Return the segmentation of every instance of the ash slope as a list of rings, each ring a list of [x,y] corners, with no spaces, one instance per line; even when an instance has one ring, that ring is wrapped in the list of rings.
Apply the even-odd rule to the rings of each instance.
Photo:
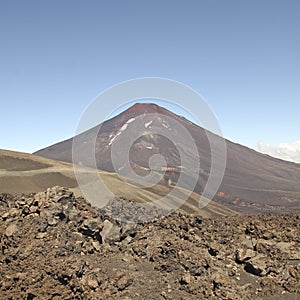
[[[83,198],[76,198],[65,188],[55,187],[43,192],[22,197],[5,195],[0,195],[0,299],[172,299],[224,299],[228,300],[243,299],[278,299],[295,300],[300,298],[300,239],[299,214],[282,215],[241,216],[206,219],[196,216],[175,213],[165,218],[146,224],[120,224],[89,205]]]
[[[92,137],[96,134],[96,161],[98,169],[115,172],[111,158],[111,147],[122,135],[124,131],[135,126],[135,119],[141,115],[143,121],[144,135],[135,141],[130,150],[130,165],[141,174],[149,169],[149,157],[155,154],[160,154],[164,156],[168,166],[177,168],[181,163],[176,146],[166,138],[156,135],[151,135],[151,129],[160,128],[165,130],[167,136],[169,131],[174,131],[183,146],[183,151],[189,155],[192,163],[196,159],[193,153],[190,153],[190,148],[185,136],[181,136],[177,128],[170,128],[164,116],[171,118],[177,121],[189,131],[195,142],[198,150],[201,166],[197,184],[194,191],[200,194],[206,184],[211,164],[211,153],[207,133],[218,143],[221,138],[210,133],[182,117],[154,104],[136,104],[117,116],[95,127],[76,137],[80,145],[75,151],[83,153],[80,161],[83,165],[91,166],[90,162],[93,157],[88,157],[89,150],[93,143]],[[214,200],[219,202],[235,210],[247,213],[269,212],[273,213],[293,211],[300,211],[300,165],[295,163],[285,161],[262,154],[241,145],[226,140],[227,150],[227,163],[225,175],[219,191]],[[68,162],[72,161],[72,138],[38,151],[35,154],[45,157]],[[179,174],[173,174],[172,180],[176,183]],[[118,150],[120,158],[124,154],[121,146]],[[149,113],[157,115],[149,119]],[[190,178],[185,178],[188,183]]]
[[[53,160],[30,154],[5,150],[0,150],[0,193],[21,194],[26,193],[39,192],[50,186],[63,185],[69,188],[78,196],[82,196],[81,190],[78,186],[74,171],[72,164]],[[121,197],[129,201],[143,203],[153,202],[170,193],[171,188],[167,186],[158,185],[145,189],[137,187],[135,183],[127,184],[115,174],[87,168],[81,168],[82,174],[87,174],[88,179],[91,172],[99,175],[108,189],[104,187],[99,192],[99,196],[108,201],[113,200],[114,196]],[[200,196],[195,193],[190,194],[187,190],[181,189],[181,193],[185,195],[188,194],[187,201],[180,207],[180,211],[197,214],[206,218],[214,216],[223,216],[236,215],[236,212],[212,201],[205,208],[199,208]],[[179,198],[174,197],[173,201],[180,201]]]

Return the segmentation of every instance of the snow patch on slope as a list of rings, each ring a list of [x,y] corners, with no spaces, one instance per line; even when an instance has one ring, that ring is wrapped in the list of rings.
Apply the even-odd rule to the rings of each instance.
[[[111,139],[108,144],[108,146],[111,146],[112,144],[118,136],[120,136],[121,133],[126,130],[129,124],[135,121],[135,118],[130,118],[126,123],[122,125],[122,126],[115,136],[114,137],[111,133],[109,137],[110,139],[111,137]]]
[[[153,121],[152,120],[144,124],[145,128],[147,128],[151,125]]]

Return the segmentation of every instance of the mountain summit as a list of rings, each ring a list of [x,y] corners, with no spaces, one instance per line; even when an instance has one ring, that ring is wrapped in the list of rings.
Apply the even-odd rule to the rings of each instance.
[[[211,150],[208,136],[212,134],[183,117],[155,104],[149,103],[137,103],[120,114],[77,136],[77,152],[82,154],[77,163],[91,167],[91,148],[95,147],[96,168],[111,172],[120,172],[126,167],[121,164],[122,159],[126,160],[128,154],[128,162],[133,171],[142,176],[147,176],[151,170],[164,173],[164,183],[170,185],[176,184],[180,174],[184,174],[180,152],[189,158],[189,168],[196,173],[197,181],[194,191],[201,194],[207,182],[211,166]],[[236,210],[249,213],[270,212],[282,212],[300,210],[300,165],[270,157],[238,144],[226,140],[227,152],[227,164],[224,178],[220,188],[214,200]],[[38,151],[34,154],[57,160],[72,162],[72,150],[73,140],[72,138]],[[184,175],[181,184],[185,188],[193,178]],[[153,162],[152,158],[157,156],[163,157],[163,161],[159,160]],[[130,147],[126,147],[126,142],[133,137]],[[200,168],[196,168],[196,159],[200,159]],[[191,149],[194,142],[197,154]],[[216,141],[221,140],[221,137],[215,136]],[[119,163],[114,163],[113,158],[117,159]],[[192,144],[189,136],[193,138]]]

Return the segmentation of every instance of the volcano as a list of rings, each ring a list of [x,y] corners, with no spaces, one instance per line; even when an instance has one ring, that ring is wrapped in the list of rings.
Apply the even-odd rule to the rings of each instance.
[[[75,163],[114,173],[119,173],[123,176],[127,176],[128,166],[141,177],[149,175],[153,171],[157,174],[162,174],[161,183],[172,186],[178,184],[181,177],[180,185],[188,189],[190,181],[197,180],[192,191],[201,194],[206,186],[212,166],[211,144],[208,136],[214,136],[216,143],[224,141],[222,137],[217,136],[183,117],[155,104],[149,103],[136,103],[131,107],[114,117],[76,136],[76,152],[80,153]],[[225,140],[227,151],[226,170],[220,187],[215,196],[214,200],[230,208],[243,213],[264,213],[268,212],[277,213],[292,211],[300,211],[300,164],[285,161],[260,153],[241,145]],[[36,155],[66,162],[72,162],[72,150],[74,137],[35,152]],[[187,175],[182,165],[181,152],[188,158],[185,168],[193,172],[194,176]],[[133,137],[127,148],[126,141]],[[153,161],[153,156],[161,158]],[[199,160],[201,167],[196,167]],[[95,149],[94,153],[90,149]]]

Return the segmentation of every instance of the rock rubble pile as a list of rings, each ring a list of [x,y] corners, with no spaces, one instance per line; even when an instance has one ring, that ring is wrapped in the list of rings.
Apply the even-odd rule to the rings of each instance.
[[[93,207],[82,198],[77,198],[67,189],[60,187],[53,187],[44,192],[25,196],[0,195],[0,299],[7,299],[235,299],[299,299],[300,291],[300,216],[296,214],[282,215],[241,216],[206,219],[196,216],[173,213],[168,216],[145,224],[125,223],[112,219],[110,215],[123,214],[115,198],[112,207],[99,210]]]

